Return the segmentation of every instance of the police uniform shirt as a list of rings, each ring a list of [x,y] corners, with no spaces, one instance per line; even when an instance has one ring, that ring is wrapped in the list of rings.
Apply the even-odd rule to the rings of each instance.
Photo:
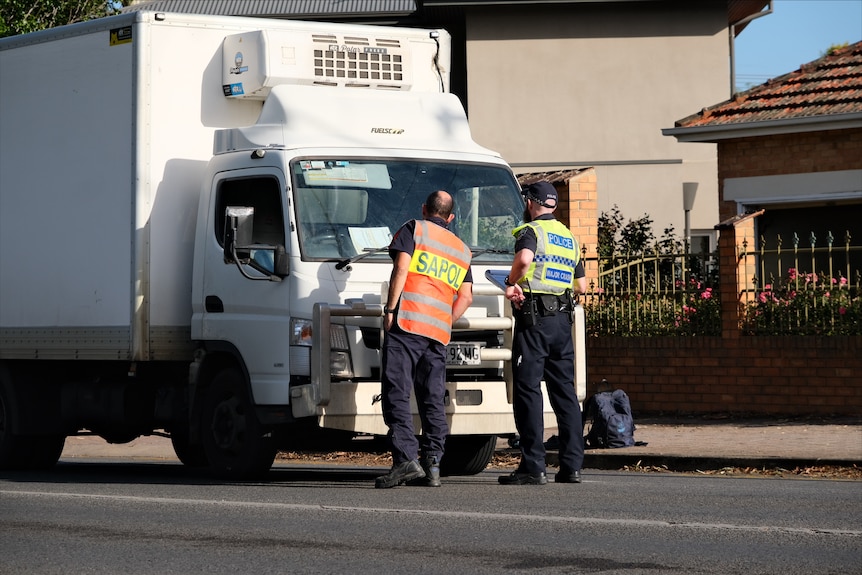
[[[412,255],[415,249],[415,243],[413,238],[415,227],[415,220],[410,220],[397,231],[389,247],[389,253],[391,258],[395,260],[398,252],[402,252]],[[447,222],[441,218],[437,217],[431,217],[428,221],[432,222],[448,230]],[[463,282],[473,283],[472,272],[472,267],[469,267]]]
[[[528,249],[536,255],[538,241],[534,230],[531,226],[526,226],[517,234],[514,250],[516,253],[522,249]],[[583,259],[581,259],[576,266],[574,272],[574,278],[580,278],[585,277],[585,271],[583,263]],[[543,220],[551,220],[555,219],[554,214],[544,214],[537,217],[534,221]]]

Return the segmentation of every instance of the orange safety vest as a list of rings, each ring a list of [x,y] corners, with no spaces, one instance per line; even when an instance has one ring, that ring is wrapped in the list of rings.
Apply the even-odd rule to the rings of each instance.
[[[415,246],[399,306],[397,318],[399,327],[405,331],[430,338],[447,345],[451,339],[452,309],[455,296],[465,277],[472,257],[470,250],[456,235],[439,225],[423,220],[416,220],[413,237]]]

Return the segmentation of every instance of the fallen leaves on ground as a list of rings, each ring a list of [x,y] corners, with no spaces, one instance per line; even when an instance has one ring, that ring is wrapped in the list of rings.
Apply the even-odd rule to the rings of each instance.
[[[841,466],[822,466],[798,467],[791,470],[779,467],[728,467],[712,470],[699,470],[685,473],[703,475],[726,476],[755,476],[789,478],[789,477],[808,478],[858,480],[862,480],[862,467],[854,465],[849,467]],[[642,466],[639,461],[636,465],[624,465],[621,470],[643,473],[664,473],[677,472],[665,466]]]
[[[344,451],[328,452],[282,451],[277,454],[277,460],[284,461],[300,461],[351,465],[360,466],[380,466],[391,467],[392,463],[392,459],[390,453],[360,452],[350,452]]]
[[[641,465],[639,461],[636,465],[623,465],[620,470],[641,473],[685,473],[701,475],[728,476],[757,476],[787,478],[791,477],[829,479],[862,480],[862,467],[820,466],[797,468],[790,470],[782,468],[727,467],[714,470],[700,470],[692,472],[680,472],[664,466]],[[284,451],[278,453],[277,460],[282,461],[321,463],[373,467],[391,467],[392,459],[390,453],[372,452],[351,452],[347,451],[327,452],[308,452]],[[511,470],[518,466],[519,454],[500,451],[495,453],[487,468],[493,470]]]

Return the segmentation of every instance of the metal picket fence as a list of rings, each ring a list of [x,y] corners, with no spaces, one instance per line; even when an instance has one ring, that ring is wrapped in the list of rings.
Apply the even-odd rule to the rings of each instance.
[[[651,253],[616,255],[608,258],[586,257],[586,262],[595,261],[598,268],[598,280],[591,282],[584,298],[588,333],[592,336],[612,335],[621,336],[712,335],[721,334],[720,304],[718,294],[718,259],[716,253],[661,253],[657,245]]]
[[[754,246],[744,240],[737,248],[738,268],[744,272],[740,294],[742,324],[740,328],[745,335],[862,335],[862,246],[854,245],[851,233],[846,231],[837,240],[831,232],[821,239],[810,233],[803,239],[794,232],[788,246],[780,235],[769,238],[761,235]],[[590,336],[713,336],[721,335],[721,307],[719,295],[719,270],[718,253],[661,253],[657,245],[651,253],[615,254],[610,257],[585,257],[585,262],[595,262],[599,276],[591,282],[583,300],[587,318],[587,331]]]
[[[769,237],[760,236],[756,246],[750,246],[746,240],[738,248],[740,261],[746,264],[740,268],[749,272],[741,298],[744,309],[743,332],[750,335],[862,335],[862,270],[862,246],[853,245],[853,239],[849,230],[836,239],[831,232],[821,238],[810,232],[804,241],[797,233],[793,233],[788,246],[780,235]]]

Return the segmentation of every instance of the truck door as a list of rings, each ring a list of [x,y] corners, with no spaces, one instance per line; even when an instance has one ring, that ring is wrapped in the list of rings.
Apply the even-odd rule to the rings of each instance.
[[[237,352],[249,374],[254,404],[259,405],[285,405],[289,403],[289,381],[290,283],[287,278],[264,273],[274,271],[273,257],[276,246],[283,248],[281,257],[288,257],[285,209],[285,178],[281,171],[264,168],[221,172],[214,177],[210,205],[202,285],[202,304],[195,308],[202,311],[201,334],[209,347],[218,347]],[[225,214],[228,207],[253,208],[251,245],[261,249],[247,249],[243,255],[248,262],[239,269],[236,264],[225,262],[224,252]]]

